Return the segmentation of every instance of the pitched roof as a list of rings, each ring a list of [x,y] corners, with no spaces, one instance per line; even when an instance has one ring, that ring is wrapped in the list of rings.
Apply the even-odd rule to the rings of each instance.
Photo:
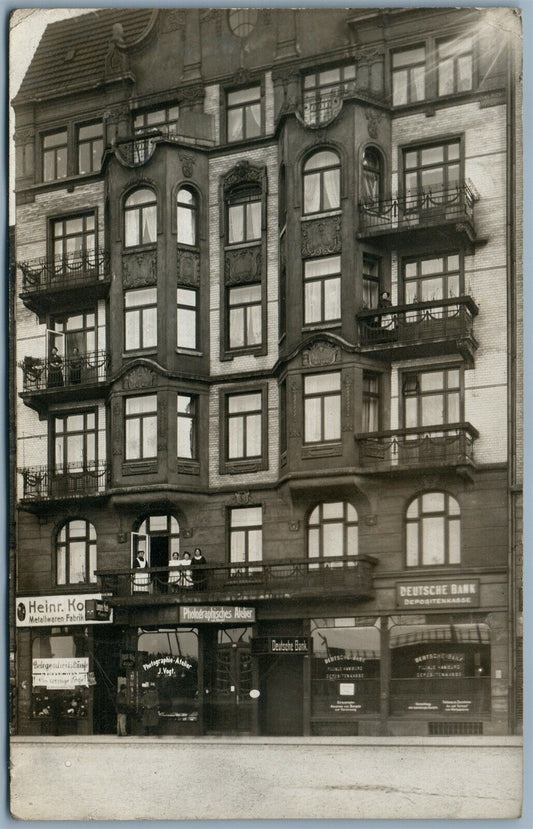
[[[41,39],[15,99],[17,103],[36,97],[45,97],[60,90],[67,91],[69,86],[77,87],[84,84],[91,85],[104,75],[105,58],[109,45],[114,24],[119,23],[123,25],[125,45],[135,41],[147,27],[154,9],[130,9],[111,8],[94,10],[86,14],[52,23],[48,25]]]

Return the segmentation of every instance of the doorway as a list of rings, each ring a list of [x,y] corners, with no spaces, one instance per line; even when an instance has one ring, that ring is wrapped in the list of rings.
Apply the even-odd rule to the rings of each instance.
[[[261,657],[260,665],[261,687],[261,734],[277,736],[299,736],[303,734],[303,657],[296,655],[273,655]]]
[[[249,696],[253,686],[253,669],[251,651],[252,627],[245,628],[229,628],[206,630],[204,639],[205,667],[205,728],[208,733],[240,734],[245,733],[252,733],[256,702]]]

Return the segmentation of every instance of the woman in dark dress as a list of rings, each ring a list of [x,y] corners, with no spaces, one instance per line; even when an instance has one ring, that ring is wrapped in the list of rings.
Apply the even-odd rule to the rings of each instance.
[[[57,347],[53,346],[51,350],[48,362],[49,363],[48,370],[48,386],[52,387],[63,386],[63,380],[62,359],[58,351]]]
[[[200,548],[197,547],[194,551],[192,562],[193,568],[192,573],[193,589],[197,591],[206,589],[207,583],[207,579],[206,572],[202,569],[196,569],[197,566],[206,564],[206,560],[202,553]]]

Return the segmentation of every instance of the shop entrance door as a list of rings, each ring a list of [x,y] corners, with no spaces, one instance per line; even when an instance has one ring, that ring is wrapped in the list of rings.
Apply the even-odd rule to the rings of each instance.
[[[225,628],[213,630],[210,643],[206,650],[205,719],[206,730],[211,733],[250,733],[252,729],[252,721],[255,703],[250,694],[252,686],[251,628]]]

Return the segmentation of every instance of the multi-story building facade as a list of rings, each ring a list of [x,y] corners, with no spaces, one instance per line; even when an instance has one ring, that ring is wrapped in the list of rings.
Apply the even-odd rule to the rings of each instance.
[[[167,734],[240,733],[302,735],[506,734],[516,729],[520,490],[518,397],[520,208],[515,199],[519,153],[517,39],[519,20],[511,9],[327,10],[102,10],[48,26],[14,102],[16,113],[17,412],[16,637],[17,718],[19,734],[114,732],[116,688],[125,685],[134,734],[149,726]],[[197,547],[205,564],[187,561]]]

